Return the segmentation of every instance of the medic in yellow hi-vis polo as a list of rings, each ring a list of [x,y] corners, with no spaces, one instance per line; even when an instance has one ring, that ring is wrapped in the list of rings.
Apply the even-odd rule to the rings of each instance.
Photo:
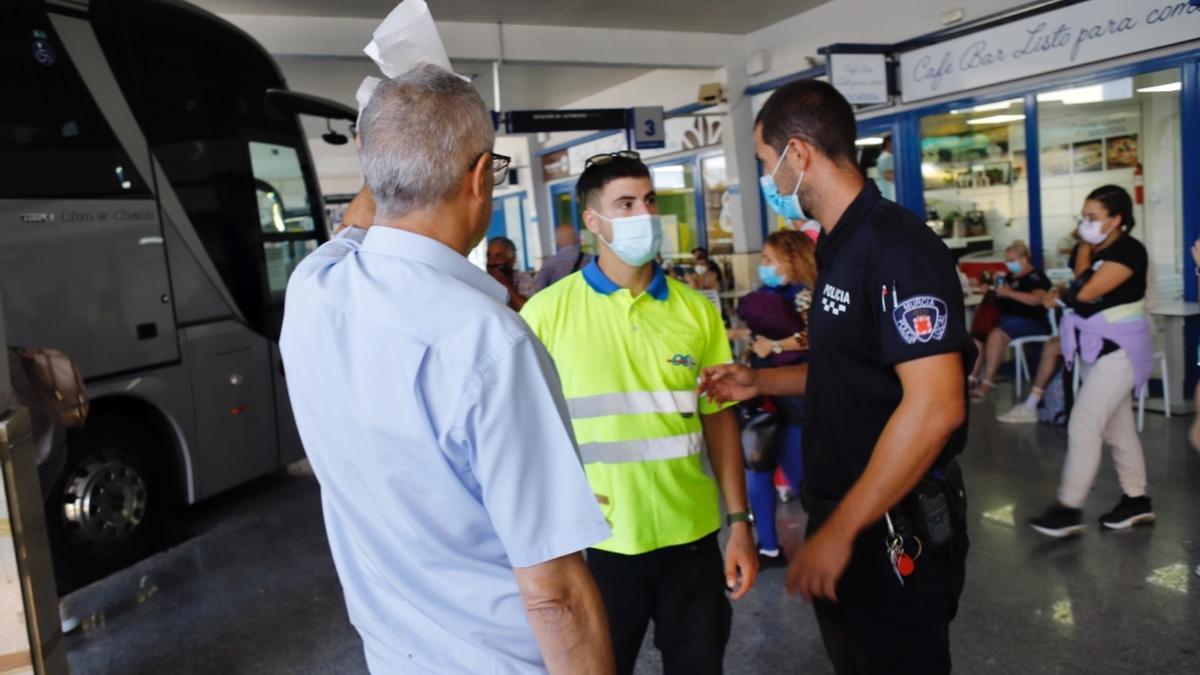
[[[663,238],[650,172],[634,152],[622,152],[590,158],[577,186],[585,224],[601,243],[598,260],[531,298],[521,313],[555,359],[589,483],[613,530],[613,537],[588,551],[588,561],[605,602],[613,638],[618,673],[632,673],[649,621],[655,622],[655,639],[666,673],[721,673],[732,611],[725,594],[728,586],[739,599],[752,585],[759,566],[749,525],[740,433],[732,411],[698,398],[694,391],[701,368],[732,361],[721,316],[707,299],[667,276],[654,262]],[[723,561],[716,536],[721,524],[717,492],[723,496],[732,528]]]

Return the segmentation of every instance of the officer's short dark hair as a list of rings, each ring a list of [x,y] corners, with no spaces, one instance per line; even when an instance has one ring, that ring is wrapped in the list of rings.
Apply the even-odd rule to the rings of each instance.
[[[587,167],[578,180],[576,190],[578,201],[585,207],[589,205],[590,198],[596,193],[601,191],[611,181],[622,178],[650,178],[651,174],[649,168],[639,160],[623,157],[615,157],[609,161]]]
[[[517,250],[515,244],[510,238],[499,236],[490,239],[488,242],[489,246],[494,243],[500,243],[507,247],[511,252],[515,254]]]
[[[852,106],[830,83],[817,80],[802,80],[784,86],[775,91],[757,115],[756,126],[760,124],[763,141],[780,152],[791,138],[798,138],[810,144],[837,164],[852,167],[856,164],[855,142],[857,135],[857,125]]]

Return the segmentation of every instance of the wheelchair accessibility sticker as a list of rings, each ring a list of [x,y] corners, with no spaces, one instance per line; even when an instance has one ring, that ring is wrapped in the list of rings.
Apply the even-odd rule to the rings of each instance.
[[[934,296],[914,296],[900,303],[893,311],[893,319],[899,333],[907,344],[926,343],[944,338],[948,322],[948,309],[946,303]]]

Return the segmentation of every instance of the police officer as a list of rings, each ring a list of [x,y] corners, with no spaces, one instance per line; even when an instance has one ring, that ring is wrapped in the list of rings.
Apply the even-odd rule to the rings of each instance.
[[[915,214],[882,197],[876,185],[865,181],[855,166],[856,123],[851,106],[830,84],[806,80],[778,89],[760,111],[755,130],[757,156],[771,172],[760,180],[767,202],[785,218],[803,221],[810,215],[824,225],[817,249],[819,275],[810,316],[810,364],[795,367],[753,371],[737,365],[706,370],[699,390],[717,400],[744,400],[760,394],[807,395],[804,502],[810,516],[805,544],[788,569],[788,589],[813,603],[827,651],[838,673],[949,673],[949,630],[963,586],[966,551],[965,496],[955,458],[966,441],[966,388],[963,363],[973,363],[974,349],[965,326],[962,296],[951,253]]]

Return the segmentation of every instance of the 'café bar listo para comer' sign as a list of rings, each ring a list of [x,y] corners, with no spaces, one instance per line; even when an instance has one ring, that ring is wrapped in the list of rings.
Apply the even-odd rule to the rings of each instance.
[[[1091,0],[1067,7],[900,54],[901,97],[905,103],[959,92],[1134,53],[1200,38],[1200,7],[1185,0]]]

